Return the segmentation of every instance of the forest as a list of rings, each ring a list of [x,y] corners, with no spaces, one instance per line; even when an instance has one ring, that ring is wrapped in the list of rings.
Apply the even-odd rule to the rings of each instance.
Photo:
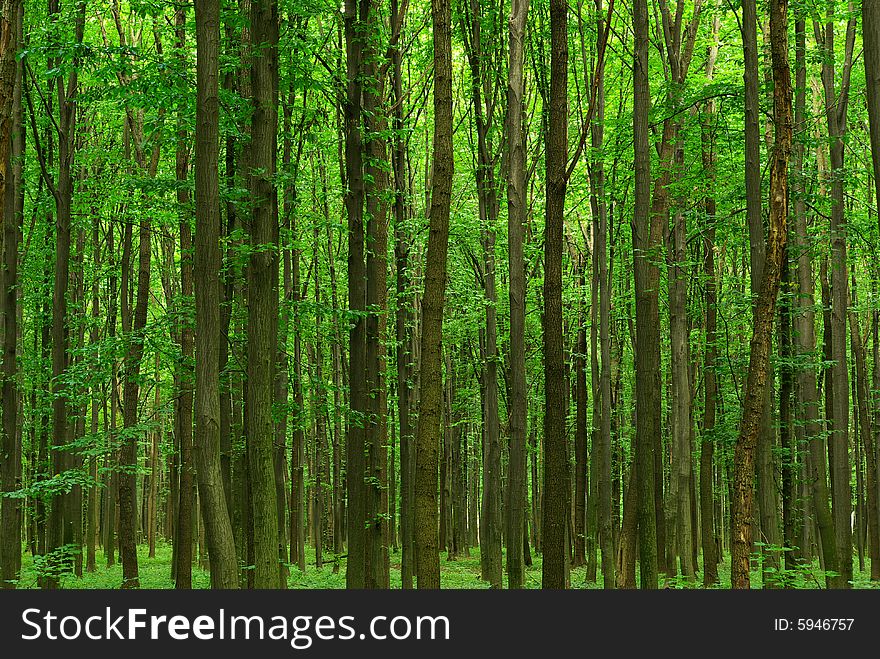
[[[0,581],[4,588],[278,588],[421,589],[454,588],[871,588],[880,585],[880,8],[876,0],[287,0],[0,0]]]

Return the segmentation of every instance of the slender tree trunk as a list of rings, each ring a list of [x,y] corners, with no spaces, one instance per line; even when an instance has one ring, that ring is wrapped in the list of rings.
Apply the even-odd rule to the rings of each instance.
[[[366,371],[366,322],[362,312],[366,310],[366,282],[364,204],[366,197],[366,184],[364,174],[364,150],[361,121],[363,110],[363,31],[367,22],[371,20],[372,0],[346,0],[343,14],[346,46],[347,96],[344,106],[345,166],[348,185],[345,200],[349,231],[348,252],[348,293],[349,311],[355,314],[351,321],[349,339],[349,370],[350,412],[347,423],[346,476],[348,491],[348,552],[346,582],[347,588],[363,588],[367,586],[366,562],[367,550],[367,491],[364,480],[366,473],[366,432],[364,427],[368,392],[364,378],[359,375]]]
[[[78,91],[78,62],[75,62],[67,79],[60,75],[55,76],[59,119],[58,124],[58,171],[57,182],[50,186],[55,202],[55,273],[52,306],[51,346],[53,409],[52,419],[53,437],[52,475],[59,475],[73,466],[73,453],[65,449],[70,438],[68,399],[62,384],[67,369],[68,334],[67,290],[69,282],[69,272],[73,186],[72,174],[74,163],[76,127],[76,98]],[[47,548],[49,552],[74,543],[73,494],[62,494],[54,497],[50,511]],[[49,560],[54,573],[49,575],[46,584],[50,589],[58,586],[58,573],[68,561],[69,556],[53,555]],[[81,0],[77,6],[75,24],[75,42],[82,43],[85,20],[85,2]],[[57,0],[51,0],[48,11],[53,22],[60,20],[60,7]]]
[[[846,52],[840,88],[836,90],[834,55],[834,11],[830,8],[823,34],[817,21],[814,30],[824,54],[821,77],[825,95],[825,109],[830,145],[831,187],[831,343],[832,409],[833,416],[829,446],[832,456],[830,463],[832,475],[832,514],[834,522],[840,574],[839,585],[849,589],[852,578],[851,471],[849,455],[849,375],[847,365],[847,337],[846,326],[848,310],[847,224],[844,207],[844,183],[843,179],[844,151],[843,137],[846,133],[850,75],[855,35],[855,17],[848,22],[845,48]]]
[[[20,39],[23,3],[18,0],[5,0],[0,18],[0,126],[0,202],[2,209],[0,220],[0,328],[2,332],[2,371],[0,375],[0,392],[2,423],[0,430],[0,492],[12,492],[22,486],[22,460],[18,421],[20,393],[17,381],[18,301],[19,280],[18,269],[18,250],[23,209],[20,205],[22,185],[22,165],[20,161],[24,151],[21,103],[22,67],[16,57]],[[21,499],[4,497],[0,501],[0,588],[15,588],[21,563]]]
[[[174,535],[175,587],[179,589],[191,589],[192,571],[192,512],[194,495],[193,434],[193,373],[188,364],[193,357],[193,327],[183,319],[179,331],[182,360],[178,375],[180,390],[177,402],[177,423],[176,432],[179,446],[178,467],[179,480],[176,527]],[[180,292],[185,304],[189,305],[193,292],[193,265],[192,240],[189,209],[191,201],[189,190],[183,183],[189,178],[188,136],[181,117],[177,134],[178,140],[176,154],[176,176],[178,181],[177,200],[180,207]],[[182,51],[185,47],[185,35],[186,9],[180,8],[175,15],[177,47]],[[189,314],[181,314],[185,320]]]
[[[880,541],[877,516],[878,510],[876,473],[877,475],[876,454],[868,406],[867,358],[856,313],[850,309],[849,317],[851,336],[851,351],[855,358],[856,374],[856,395],[858,415],[857,429],[862,443],[865,460],[865,472],[864,487],[866,491],[867,507],[867,535],[869,554],[871,561],[871,580],[880,579]]]
[[[367,539],[364,555],[365,586],[369,588],[389,588],[389,574],[387,538],[387,397],[385,385],[385,310],[387,306],[387,196],[389,185],[387,170],[388,155],[384,135],[388,128],[382,101],[384,97],[384,79],[376,69],[381,36],[376,20],[366,22],[370,31],[366,36],[364,54],[366,78],[371,81],[364,89],[363,99],[366,137],[365,179],[371,183],[367,186],[366,203],[367,228],[366,233],[365,266],[366,270],[365,303],[368,310],[365,329],[365,376],[368,414],[364,431],[367,461],[365,476]]]
[[[862,32],[863,52],[866,82],[866,90],[870,132],[870,141],[875,191],[875,204],[880,198],[880,4],[875,0],[862,0]],[[877,420],[880,416],[880,394],[877,389],[880,382],[880,351],[878,349],[878,335],[880,335],[880,313],[876,309],[873,313],[873,328],[874,332],[873,347],[874,352],[873,395],[873,429],[875,449],[880,445],[880,425]],[[880,473],[875,460],[874,478],[880,489]],[[876,517],[880,513],[877,509],[869,510],[869,514]],[[872,557],[872,579],[876,578],[874,572],[874,563]],[[880,222],[880,212],[878,212],[878,222]]]
[[[443,310],[447,275],[447,260],[452,183],[454,167],[452,135],[453,122],[452,103],[451,6],[449,0],[432,0],[434,60],[434,127],[430,222],[425,271],[425,287],[422,302],[422,320],[420,340],[421,361],[419,411],[416,437],[414,519],[417,588],[422,589],[439,589],[440,582],[437,516],[438,454],[442,400],[441,354]]]
[[[259,54],[251,62],[251,81],[253,100],[248,185],[252,200],[250,234],[251,251],[248,266],[247,374],[246,403],[247,408],[246,437],[250,475],[255,556],[254,584],[255,588],[279,588],[281,583],[275,474],[274,423],[272,415],[275,362],[277,350],[278,286],[278,231],[276,193],[274,185],[276,150],[278,74],[277,68],[278,10],[275,0],[252,0],[250,17],[252,46],[259,45]]]
[[[590,468],[595,474],[596,460],[588,461],[587,381],[586,361],[587,351],[587,339],[585,307],[585,262],[578,265],[578,322],[574,362],[575,410],[574,448],[575,456],[574,493],[575,499],[573,505],[575,519],[573,527],[574,535],[572,563],[573,568],[587,564],[587,581],[594,582],[596,573],[595,538],[595,497],[589,487],[596,485],[590,477]],[[598,356],[596,352],[596,324],[591,322],[591,352],[590,357],[594,389],[597,384]],[[593,276],[591,290],[592,297],[591,308],[594,317],[597,309],[598,283],[597,278]],[[595,421],[598,397],[593,396]],[[592,434],[595,442],[596,429],[592,428]],[[598,221],[594,214],[594,223]]]
[[[563,350],[562,283],[563,231],[566,189],[568,104],[567,77],[568,58],[567,5],[564,0],[552,0],[550,6],[551,42],[549,130],[546,149],[546,172],[547,180],[544,258],[544,366],[545,388],[543,511],[542,531],[543,541],[542,588],[561,589],[566,587],[568,568],[567,521],[570,515],[570,474],[565,428],[566,408],[564,391],[565,369]]]
[[[198,494],[211,564],[211,582],[213,588],[233,589],[238,587],[238,568],[232,529],[220,467],[220,407],[219,364],[220,319],[219,174],[219,4],[218,0],[195,0],[197,79],[195,153],[195,173],[196,229],[193,274],[199,285],[195,290],[195,351],[196,357],[194,463],[198,480]]]
[[[761,278],[760,294],[756,302],[743,414],[733,462],[735,467],[732,531],[731,579],[733,588],[749,588],[749,558],[752,542],[752,512],[754,465],[754,456],[764,412],[762,407],[770,384],[769,362],[772,337],[772,325],[787,237],[788,197],[788,164],[792,140],[791,84],[788,60],[787,0],[772,0],[770,21],[774,90],[774,114],[775,140],[772,155],[770,181],[770,223]]]
[[[524,40],[530,0],[512,0],[509,26],[509,49],[506,126],[508,169],[507,193],[508,215],[508,249],[510,328],[510,378],[508,496],[506,523],[508,588],[515,589],[524,587],[524,569],[520,558],[523,554],[523,534],[516,530],[526,528],[527,486],[526,470],[527,466],[526,435],[527,403],[525,341],[525,310],[526,286],[523,247],[527,214],[525,141],[523,131],[524,84],[523,79]]]
[[[708,100],[704,107],[704,117],[701,126],[701,139],[703,150],[702,164],[709,179],[708,192],[704,200],[706,227],[703,240],[705,287],[705,319],[704,386],[703,435],[700,447],[700,511],[701,541],[703,556],[703,585],[708,588],[718,582],[717,566],[719,550],[714,522],[713,464],[716,439],[714,435],[718,394],[718,387],[716,371],[717,347],[717,304],[715,260],[716,204],[714,187],[716,179],[715,156],[715,125],[716,117],[714,100]],[[720,17],[716,16],[713,20],[712,28],[713,40],[708,50],[706,75],[708,80],[712,80],[718,52],[718,36],[720,28]]]
[[[392,67],[393,125],[394,129],[392,159],[395,189],[394,202],[396,285],[397,303],[395,319],[396,354],[400,460],[400,514],[401,582],[403,589],[411,589],[413,585],[414,561],[413,518],[413,433],[410,413],[412,405],[412,349],[413,300],[409,259],[410,243],[408,222],[410,218],[407,151],[402,132],[404,124],[403,116],[402,61],[400,47],[395,45],[391,52]],[[399,34],[403,21],[403,13],[397,0],[391,1],[393,33]]]
[[[634,52],[634,95],[633,110],[635,193],[635,203],[633,220],[634,274],[636,302],[636,341],[635,345],[636,395],[636,460],[633,474],[637,469],[638,479],[631,478],[631,487],[637,487],[640,579],[642,588],[656,589],[658,585],[656,512],[655,497],[654,451],[660,423],[659,347],[658,268],[653,262],[659,242],[659,232],[650,216],[651,161],[648,140],[648,115],[650,107],[650,94],[648,78],[648,13],[646,0],[634,0],[633,8]]]
[[[686,256],[686,221],[682,210],[674,212],[670,236],[671,260],[669,287],[672,394],[671,406],[672,428],[672,472],[670,476],[670,498],[675,509],[672,560],[668,566],[670,570],[674,570],[674,556],[678,555],[682,577],[686,580],[693,580],[694,567],[692,563],[690,489],[692,463],[690,446],[691,424],[691,397],[689,375],[689,365],[687,303],[687,283],[685,270]],[[683,164],[683,148],[679,146],[676,157],[677,165]]]
[[[614,536],[612,509],[612,407],[611,372],[611,280],[608,262],[608,212],[605,197],[605,179],[604,160],[600,154],[590,163],[591,197],[594,202],[594,214],[598,219],[598,230],[593,246],[596,258],[599,303],[599,341],[600,365],[598,389],[600,403],[598,407],[600,414],[592,460],[597,462],[598,479],[596,485],[597,498],[598,539],[602,562],[603,585],[607,590],[616,587]],[[598,63],[594,121],[591,126],[591,139],[594,153],[602,154],[604,141],[605,99],[605,85],[604,56]],[[602,0],[596,0],[597,28],[597,50],[608,38],[608,29],[603,18]]]
[[[123,426],[127,434],[120,451],[121,465],[128,470],[120,475],[119,505],[120,509],[119,547],[123,569],[123,588],[139,588],[139,579],[136,542],[137,512],[135,507],[136,495],[136,468],[138,461],[138,437],[133,429],[138,425],[139,380],[144,351],[144,330],[146,326],[150,287],[151,253],[151,223],[149,215],[140,218],[138,256],[138,277],[134,311],[131,322],[124,364],[123,409]]]
[[[483,98],[483,90],[488,86],[487,73],[490,54],[483,49],[483,19],[480,3],[472,0],[462,20],[462,24],[471,76],[471,98],[477,138],[476,176],[483,256],[481,276],[485,294],[485,344],[483,374],[486,437],[483,456],[483,480],[481,515],[484,521],[480,528],[481,560],[481,572],[492,588],[500,588],[502,584],[501,454],[500,426],[498,404],[498,361],[496,307],[497,297],[495,282],[495,229],[499,207],[497,197],[490,131],[494,118],[493,98]]]
[[[826,473],[823,436],[819,414],[819,394],[817,390],[817,377],[822,373],[815,357],[816,349],[814,299],[814,280],[807,228],[803,174],[804,147],[802,140],[796,140],[794,170],[798,194],[794,195],[795,227],[792,253],[797,255],[798,309],[794,322],[795,349],[799,359],[806,359],[806,366],[798,371],[798,395],[805,440],[809,448],[808,457],[809,464],[808,477],[820,548],[820,556],[826,571],[837,571],[837,548],[830,508]],[[800,14],[796,21],[796,67],[795,124],[801,131],[805,130],[806,93],[806,66],[805,19]],[[833,587],[837,582],[834,578],[826,577],[827,587]]]
[[[99,517],[100,505],[98,481],[98,460],[96,455],[91,455],[89,462],[89,475],[93,482],[89,487],[87,505],[86,523],[87,527],[86,548],[86,572],[96,572],[96,547],[98,540]],[[100,218],[96,216],[93,220],[92,229],[93,264],[95,274],[92,283],[92,302],[90,339],[90,344],[93,350],[97,347],[99,335],[100,315],[99,292],[99,274],[101,265]],[[91,394],[91,424],[90,429],[93,437],[97,437],[99,430],[100,399],[99,388],[93,384]]]

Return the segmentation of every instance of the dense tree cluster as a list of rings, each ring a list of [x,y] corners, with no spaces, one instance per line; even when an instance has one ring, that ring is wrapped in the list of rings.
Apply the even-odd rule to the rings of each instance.
[[[717,0],[285,0],[2,0],[0,34],[0,571],[3,587],[79,587],[83,575],[121,564],[121,587],[144,587],[144,562],[170,552],[168,586],[221,588],[296,587],[309,572],[341,574],[347,588],[440,588],[455,564],[474,565],[475,582],[491,587],[853,587],[880,578],[880,117],[880,7],[876,1]]]

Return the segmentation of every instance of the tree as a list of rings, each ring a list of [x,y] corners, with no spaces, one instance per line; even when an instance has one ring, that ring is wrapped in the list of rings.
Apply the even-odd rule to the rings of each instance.
[[[194,498],[193,439],[193,373],[186,361],[193,357],[193,327],[185,321],[180,328],[179,333],[183,361],[179,369],[180,396],[177,403],[175,431],[179,438],[180,452],[177,471],[179,475],[177,515],[175,534],[174,573],[175,587],[181,589],[191,589],[192,573],[192,510]],[[188,301],[193,296],[193,272],[192,239],[189,213],[190,191],[182,185],[178,188],[177,199],[181,207],[180,232],[180,251],[181,257],[180,272],[181,296]],[[188,135],[184,125],[185,117],[180,117],[175,162],[177,180],[182,183],[188,179],[189,165]],[[183,51],[185,43],[186,8],[180,8],[175,14],[177,48]]]
[[[3,205],[0,238],[0,326],[2,330],[2,371],[0,375],[0,397],[2,401],[0,436],[0,492],[13,492],[21,486],[21,448],[18,426],[19,388],[17,382],[18,302],[18,250],[21,232],[23,192],[22,181],[23,130],[21,101],[22,67],[15,62],[20,39],[23,4],[16,0],[9,0],[4,3],[0,27],[0,148],[0,201]],[[19,574],[21,559],[21,508],[18,499],[3,497],[0,506],[0,580],[3,588],[14,588]]]
[[[510,315],[510,450],[506,538],[507,542],[507,575],[509,588],[522,588],[524,581],[522,560],[523,546],[523,534],[518,530],[524,528],[527,499],[526,486],[526,444],[527,398],[525,340],[525,316],[526,304],[525,263],[523,255],[524,226],[526,222],[526,195],[525,148],[523,132],[523,47],[529,7],[529,0],[513,0],[509,25],[509,52],[506,126],[508,137],[507,145],[509,168],[507,190],[508,216],[508,266],[510,273],[509,295]]]
[[[763,407],[770,378],[769,365],[773,318],[787,239],[788,202],[788,167],[792,144],[792,115],[790,70],[788,60],[788,0],[772,0],[770,11],[771,44],[774,90],[773,118],[775,130],[771,164],[769,200],[770,218],[759,297],[756,301],[743,413],[734,454],[735,479],[734,484],[731,562],[731,584],[733,588],[750,588],[750,555],[752,543],[752,521],[754,456],[764,412]]]
[[[249,475],[251,485],[255,559],[254,584],[255,588],[277,588],[281,586],[281,569],[279,561],[278,514],[276,503],[273,403],[277,336],[278,301],[278,228],[276,191],[274,186],[277,124],[277,69],[278,9],[275,0],[252,0],[251,5],[251,45],[259,51],[251,65],[251,82],[254,106],[251,121],[251,141],[249,147],[249,188],[252,198],[250,225],[250,256],[248,266],[248,347],[247,360],[246,429]]]
[[[846,132],[850,81],[855,35],[855,15],[851,16],[847,24],[844,62],[839,90],[836,86],[834,51],[834,7],[829,5],[827,21],[823,31],[818,21],[813,21],[816,40],[825,55],[822,64],[821,77],[825,98],[825,113],[830,142],[831,200],[831,328],[832,390],[825,393],[831,395],[831,431],[832,507],[840,573],[839,587],[848,588],[852,578],[852,550],[850,465],[849,452],[849,374],[847,366],[847,339],[846,324],[849,300],[846,233],[847,225],[845,214],[843,181],[844,151],[843,137]]]
[[[705,114],[701,125],[702,159],[703,167],[709,178],[709,189],[704,202],[706,218],[706,225],[703,242],[703,264],[705,279],[705,332],[703,434],[700,450],[700,522],[702,535],[701,542],[703,557],[703,585],[709,587],[718,581],[717,568],[719,547],[714,518],[713,461],[716,440],[714,436],[718,392],[717,375],[717,279],[715,262],[717,207],[714,191],[716,180],[715,145],[715,100],[708,100],[704,107]],[[713,77],[719,48],[718,37],[720,26],[720,18],[716,16],[712,24],[713,39],[707,53],[706,76],[710,81]]]
[[[367,542],[365,528],[367,522],[366,493],[364,484],[366,440],[364,424],[367,411],[367,392],[365,380],[356,374],[365,373],[366,365],[366,280],[364,210],[366,187],[363,169],[364,152],[362,130],[364,23],[371,18],[372,0],[346,0],[343,17],[345,36],[347,86],[344,106],[345,168],[348,186],[345,197],[345,203],[349,230],[348,253],[348,300],[351,317],[349,335],[349,397],[351,412],[347,421],[346,466],[346,480],[348,488],[348,515],[347,519],[348,555],[346,574],[347,588],[364,588],[367,582],[366,565]]]
[[[68,402],[62,383],[68,362],[67,308],[71,231],[71,208],[73,193],[73,161],[75,153],[76,97],[78,86],[78,61],[74,64],[66,79],[59,73],[55,78],[59,121],[55,124],[58,140],[58,170],[57,179],[49,173],[44,158],[39,158],[44,181],[54,197],[56,217],[55,250],[55,268],[53,290],[51,339],[53,408],[52,420],[53,448],[52,471],[58,476],[74,465],[70,452],[65,450],[69,440]],[[74,545],[74,523],[73,496],[68,493],[55,496],[50,514],[48,547],[50,551],[61,550],[62,555],[55,554],[49,560],[56,565],[54,574],[50,574],[47,584],[50,588],[57,587],[57,573],[63,567],[58,563],[64,553],[62,547]],[[85,21],[85,2],[80,1],[76,6],[74,43],[82,44]],[[56,0],[49,4],[49,12],[57,26],[61,8]],[[126,577],[130,578],[132,566],[129,562]]]
[[[568,582],[568,551],[569,541],[567,520],[570,502],[570,479],[565,430],[565,415],[562,298],[563,219],[567,182],[566,169],[568,162],[568,110],[567,69],[568,65],[567,6],[564,0],[552,0],[550,7],[551,29],[551,56],[549,128],[545,153],[546,185],[544,253],[544,375],[545,397],[544,424],[544,455],[545,459],[542,530],[543,540],[542,588],[564,589]]]
[[[193,270],[195,282],[195,340],[196,369],[195,428],[193,447],[198,483],[199,500],[212,567],[211,578],[212,587],[230,589],[238,588],[238,569],[231,522],[224,495],[220,466],[219,332],[220,308],[219,276],[220,272],[219,221],[219,123],[218,119],[219,67],[219,3],[215,0],[196,0],[195,7],[197,56],[197,80],[195,154],[195,180],[196,226]]]
[[[638,489],[638,522],[641,587],[655,590],[658,586],[656,536],[654,452],[660,417],[659,380],[659,317],[657,291],[659,272],[652,260],[659,240],[658,229],[649,217],[651,164],[648,142],[648,117],[650,106],[648,62],[648,24],[647,1],[635,0],[633,4],[634,59],[633,80],[634,189],[634,210],[632,223],[634,258],[634,281],[636,301],[636,335],[635,360],[636,382],[636,467],[639,478],[630,477]]]
[[[440,585],[437,508],[438,457],[442,403],[441,347],[444,300],[447,276],[447,260],[452,183],[454,168],[453,146],[451,22],[451,4],[449,0],[432,0],[434,59],[434,119],[433,158],[429,234],[426,260],[420,343],[421,363],[419,411],[416,438],[414,518],[415,522],[416,576],[418,589],[438,589]]]

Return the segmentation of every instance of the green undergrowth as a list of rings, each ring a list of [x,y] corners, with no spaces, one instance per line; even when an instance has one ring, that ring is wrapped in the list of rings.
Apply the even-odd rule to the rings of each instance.
[[[294,589],[341,589],[345,587],[345,557],[340,557],[335,572],[332,558],[320,568],[315,567],[314,551],[308,547],[306,557],[307,570],[301,572],[297,566],[290,566],[288,587]],[[444,589],[488,589],[489,585],[480,578],[479,548],[473,548],[468,556],[449,562],[445,553],[440,555],[441,583]],[[147,546],[138,546],[138,564],[141,587],[147,589],[171,589],[174,585],[171,576],[172,549],[170,544],[158,542],[154,558],[149,558]],[[104,551],[98,550],[96,554],[96,570],[92,572],[83,571],[82,578],[66,573],[60,581],[63,589],[118,589],[122,581],[122,569],[119,562],[108,568]],[[824,588],[824,578],[818,564],[785,573],[785,580],[794,588]],[[22,561],[22,573],[19,588],[37,588],[37,571],[30,553],[24,553]],[[585,566],[571,569],[571,587],[579,589],[598,589],[602,587],[601,569],[595,583],[587,582]],[[526,569],[526,588],[541,588],[541,556],[532,554],[533,564]],[[880,583],[870,581],[869,563],[866,558],[866,571],[860,572],[855,560],[854,588],[880,588]],[[206,588],[210,587],[210,574],[193,561],[193,588]],[[390,579],[392,588],[400,588],[400,551],[390,554]],[[677,578],[669,579],[664,582],[669,588],[687,588],[702,587],[702,575],[698,574],[695,583],[688,584]],[[715,588],[727,588],[730,582],[729,562],[725,561],[718,566],[720,584]],[[762,583],[760,569],[753,569],[751,579],[753,587],[760,588]],[[507,587],[506,574],[503,587]]]

